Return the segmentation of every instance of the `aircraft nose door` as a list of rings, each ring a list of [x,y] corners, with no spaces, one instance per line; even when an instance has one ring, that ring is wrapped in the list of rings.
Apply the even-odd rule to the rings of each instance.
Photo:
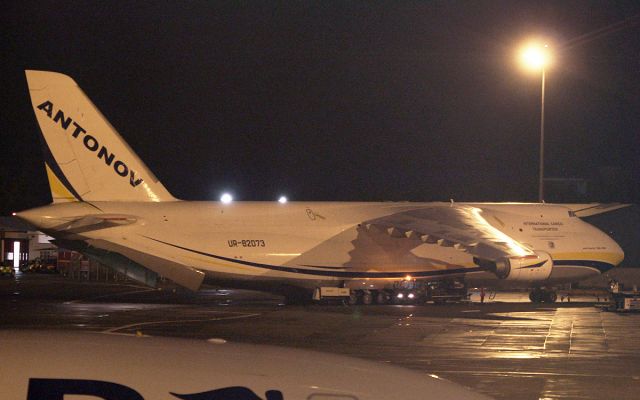
[[[625,256],[624,251],[616,241],[607,235],[607,239],[606,243],[607,251],[611,253],[611,263],[615,266],[619,265],[623,261]]]

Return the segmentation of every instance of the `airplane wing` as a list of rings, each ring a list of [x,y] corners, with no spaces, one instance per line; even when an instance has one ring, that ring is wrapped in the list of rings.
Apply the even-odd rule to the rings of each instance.
[[[361,225],[368,229],[382,229],[392,236],[410,239],[418,239],[425,243],[436,244],[447,247],[453,247],[485,260],[494,261],[503,258],[536,256],[534,251],[493,226],[483,217],[483,209],[473,206],[450,204],[452,205],[429,207],[406,211],[367,221]]]

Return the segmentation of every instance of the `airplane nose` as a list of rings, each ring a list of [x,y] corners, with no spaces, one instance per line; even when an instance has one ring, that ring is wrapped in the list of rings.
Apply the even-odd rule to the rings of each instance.
[[[612,253],[612,265],[617,266],[623,262],[625,256],[624,251],[620,246],[615,240],[608,236],[607,236],[609,240],[607,246],[608,251]]]
[[[606,232],[596,227],[585,222],[584,229],[584,235],[580,240],[583,253],[588,253],[587,257],[590,257],[594,261],[605,264],[609,269],[618,266],[624,259],[624,252],[620,245]]]

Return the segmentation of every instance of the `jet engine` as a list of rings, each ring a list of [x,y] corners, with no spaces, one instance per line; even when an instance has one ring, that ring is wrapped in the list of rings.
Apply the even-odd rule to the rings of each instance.
[[[549,253],[541,251],[535,251],[535,255],[531,255],[520,257],[513,257],[503,258],[491,263],[484,262],[480,265],[488,265],[489,269],[495,273],[500,279],[518,281],[542,281],[547,279],[551,274],[553,266],[553,261]]]

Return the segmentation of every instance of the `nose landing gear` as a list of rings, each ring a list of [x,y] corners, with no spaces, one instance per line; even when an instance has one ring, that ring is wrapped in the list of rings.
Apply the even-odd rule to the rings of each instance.
[[[534,288],[530,293],[529,297],[532,303],[552,303],[556,302],[557,298],[557,293],[553,290],[546,289],[542,288]]]

